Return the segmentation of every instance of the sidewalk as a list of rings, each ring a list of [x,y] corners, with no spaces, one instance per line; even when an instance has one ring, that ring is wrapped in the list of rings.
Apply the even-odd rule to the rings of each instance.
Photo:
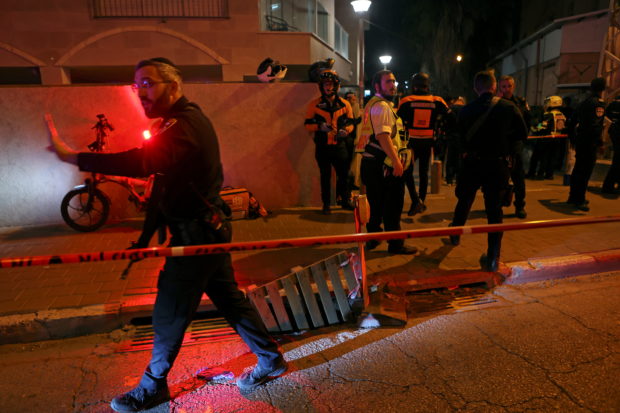
[[[163,259],[150,259],[135,263],[126,279],[121,279],[121,274],[127,265],[127,261],[56,265],[43,267],[0,269],[0,343],[41,340],[108,330],[119,327],[135,317],[149,315],[155,298],[157,275]],[[506,282],[527,282],[529,276],[533,280],[573,275],[577,267],[580,273],[607,271],[620,265],[620,223],[601,224],[506,232],[503,239],[502,252]],[[366,256],[370,282],[389,281],[411,285],[421,280],[480,270],[479,257],[486,249],[486,234],[463,236],[458,247],[451,246],[446,239],[428,238],[406,241],[420,250],[415,256],[392,256],[387,254],[385,242]],[[78,233],[63,224],[41,227],[4,228],[0,230],[0,257],[9,257],[117,250],[125,248],[138,237],[142,222],[138,219],[121,222],[110,223],[95,233]],[[336,210],[329,216],[320,215],[318,207],[278,210],[265,219],[234,221],[234,241],[246,241],[354,233],[353,215],[349,211]],[[350,244],[302,248],[233,253],[233,259],[238,281],[242,287],[267,282],[287,274],[292,267],[309,265],[344,249],[357,247]],[[527,181],[527,221],[557,219],[585,216],[615,215],[620,211],[618,197],[600,194],[600,182],[591,182],[589,197],[591,210],[587,214],[566,206],[568,187],[562,186],[561,177],[557,176],[554,181]],[[446,227],[450,221],[455,203],[454,188],[443,185],[440,193],[427,196],[428,211],[412,218],[406,215],[409,199],[407,194],[402,221],[403,229]],[[487,223],[480,192],[471,213],[468,225]],[[518,222],[513,207],[505,208],[505,222]],[[511,268],[518,269],[518,277],[511,276]]]

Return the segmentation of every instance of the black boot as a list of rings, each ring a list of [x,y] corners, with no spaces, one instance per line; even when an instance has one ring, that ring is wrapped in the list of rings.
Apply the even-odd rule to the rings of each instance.
[[[167,386],[161,388],[156,391],[149,391],[143,387],[139,386],[129,392],[115,398],[111,402],[111,407],[114,411],[124,413],[138,412],[152,408],[170,400],[169,390]]]

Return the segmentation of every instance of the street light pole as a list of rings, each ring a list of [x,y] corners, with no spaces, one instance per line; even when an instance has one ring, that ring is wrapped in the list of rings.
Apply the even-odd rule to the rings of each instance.
[[[350,3],[359,16],[358,35],[358,69],[359,79],[358,79],[361,98],[363,100],[365,86],[364,79],[365,50],[365,43],[364,24],[365,20],[362,15],[367,12],[372,2],[368,0],[355,0]]]
[[[384,65],[384,70],[387,70],[387,65],[391,62],[392,58],[392,56],[390,55],[384,55],[379,57],[380,62]]]

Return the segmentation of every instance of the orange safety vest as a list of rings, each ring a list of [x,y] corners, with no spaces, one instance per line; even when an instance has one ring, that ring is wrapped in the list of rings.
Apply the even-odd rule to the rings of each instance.
[[[432,139],[434,136],[436,121],[439,114],[444,114],[450,111],[445,101],[440,96],[428,95],[409,95],[400,100],[398,111],[399,116],[401,116],[407,128],[410,138],[419,139]]]

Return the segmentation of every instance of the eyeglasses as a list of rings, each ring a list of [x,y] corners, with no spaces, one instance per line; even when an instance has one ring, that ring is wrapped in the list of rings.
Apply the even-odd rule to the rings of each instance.
[[[157,84],[168,83],[172,83],[169,81],[156,81],[149,79],[145,79],[141,81],[136,83],[132,83],[131,87],[134,92],[136,92],[140,89],[149,89],[153,87],[153,86]]]

